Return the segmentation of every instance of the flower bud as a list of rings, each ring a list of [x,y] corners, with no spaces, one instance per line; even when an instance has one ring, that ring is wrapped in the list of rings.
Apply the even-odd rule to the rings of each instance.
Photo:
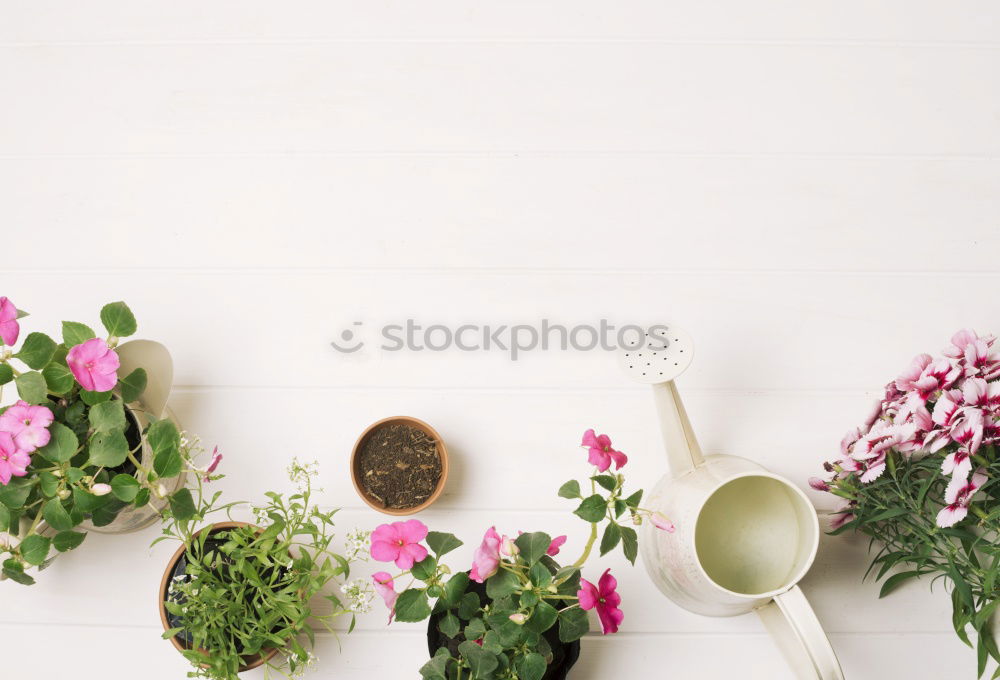
[[[71,491],[68,489],[62,488],[64,489],[59,490],[57,494],[60,500],[64,500],[68,499],[71,495]]]
[[[159,483],[156,490],[157,494],[160,498],[165,498],[167,495],[167,489],[163,483]]]
[[[669,533],[673,533],[675,530],[675,525],[665,516],[662,513],[657,512],[650,514],[650,520],[653,525],[660,529]]]
[[[53,470],[51,474],[55,477],[60,478],[61,478],[65,475],[61,469],[55,469],[57,470]]]
[[[817,477],[810,477],[808,481],[810,487],[816,490],[821,491],[830,491],[830,485],[825,481]]]
[[[516,613],[509,616],[510,620],[519,625],[523,625],[527,620],[527,615],[523,613]]]
[[[449,574],[451,573],[451,569],[446,565],[441,564],[443,565],[439,565],[439,571],[443,574]]]
[[[103,483],[92,485],[91,489],[91,493],[97,496],[102,496],[106,495],[112,491],[111,485]]]
[[[500,547],[500,551],[507,556],[513,557],[519,554],[519,549],[512,538],[504,535]]]

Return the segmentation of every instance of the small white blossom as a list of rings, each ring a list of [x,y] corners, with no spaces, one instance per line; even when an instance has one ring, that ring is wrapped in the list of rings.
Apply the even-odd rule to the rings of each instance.
[[[371,604],[374,593],[371,583],[365,579],[356,579],[356,580],[343,584],[340,589],[347,597],[347,610],[357,613],[366,613],[371,610]]]
[[[363,560],[367,560],[368,552],[369,540],[371,532],[358,528],[356,528],[346,534],[345,558],[349,561]]]

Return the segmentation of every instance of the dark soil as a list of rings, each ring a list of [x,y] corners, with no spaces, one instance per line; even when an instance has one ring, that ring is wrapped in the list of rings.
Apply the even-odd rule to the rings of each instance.
[[[442,467],[436,441],[424,432],[408,425],[396,424],[381,427],[373,431],[362,445],[358,458],[361,483],[366,493],[389,509],[405,509],[420,505],[434,492],[441,477]]]

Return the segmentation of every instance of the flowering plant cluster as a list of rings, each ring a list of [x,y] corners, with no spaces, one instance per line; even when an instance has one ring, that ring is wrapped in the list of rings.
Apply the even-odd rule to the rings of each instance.
[[[220,530],[211,525],[198,529],[209,516],[224,512],[228,517],[234,508],[244,503],[221,503],[221,492],[206,494],[205,482],[221,478],[220,474],[197,479],[195,504],[188,508],[172,507],[164,513],[163,534],[154,543],[174,538],[183,544],[183,569],[174,568],[164,603],[170,626],[163,634],[164,639],[176,638],[194,669],[188,676],[221,680],[235,680],[249,657],[263,656],[268,676],[273,671],[284,677],[297,675],[315,661],[310,650],[318,625],[335,634],[332,623],[339,616],[350,615],[353,630],[355,613],[368,609],[373,592],[367,579],[341,585],[345,601],[331,592],[322,596],[332,606],[325,614],[312,611],[312,602],[332,580],[349,578],[352,561],[364,557],[368,534],[349,533],[347,555],[331,551],[335,510],[323,511],[314,504],[312,482],[317,473],[316,465],[294,461],[288,469],[289,478],[298,486],[297,492],[287,496],[274,492],[266,493],[267,503],[251,508],[257,525],[238,523]]]
[[[474,552],[470,570],[453,573],[441,558],[463,544],[453,534],[430,531],[422,522],[413,519],[379,526],[371,535],[370,553],[374,560],[394,563],[400,573],[379,572],[373,575],[374,586],[390,611],[390,620],[414,622],[430,618],[440,643],[431,660],[420,669],[421,676],[432,680],[473,679],[541,680],[553,664],[560,662],[561,647],[580,639],[589,629],[588,610],[596,611],[604,634],[616,633],[624,619],[616,580],[607,569],[594,583],[580,576],[600,533],[601,556],[621,546],[627,559],[634,564],[639,542],[634,528],[619,522],[626,517],[634,526],[648,520],[664,531],[673,531],[673,525],[663,516],[639,507],[642,490],[625,495],[623,475],[617,471],[627,463],[626,455],[613,449],[609,437],[587,430],[582,442],[595,469],[589,480],[591,493],[584,498],[575,479],[562,485],[559,496],[580,501],[574,513],[591,525],[590,535],[578,560],[564,567],[556,561],[568,538],[539,532],[502,535],[491,526]],[[406,577],[410,584],[397,593],[396,582]],[[616,472],[609,473],[613,462]]]
[[[17,349],[21,319],[26,316],[7,297],[0,297],[0,400],[6,386],[12,383],[19,397],[15,403],[0,409],[0,553],[3,575],[24,585],[35,582],[24,568],[46,564],[52,550],[62,552],[79,546],[87,534],[74,530],[87,520],[96,527],[110,524],[125,507],[144,507],[152,498],[167,502],[167,492],[162,480],[182,474],[180,434],[173,422],[146,417],[151,423],[142,431],[132,409],[146,388],[147,376],[141,367],[126,375],[119,375],[120,361],[115,349],[120,339],[136,333],[136,319],[123,301],[105,305],[99,314],[108,337],[101,338],[85,323],[63,321],[61,343],[40,332],[29,333]],[[143,460],[140,452],[145,442],[151,447],[152,460]]]
[[[919,354],[895,380],[890,383],[861,426],[850,430],[841,443],[841,457],[825,464],[828,476],[809,480],[812,487],[838,495],[841,500],[830,524],[834,534],[853,528],[872,537],[880,546],[869,570],[883,581],[882,597],[906,580],[926,575],[951,580],[955,631],[969,645],[967,629],[970,625],[978,635],[980,675],[989,656],[1000,661],[1000,654],[990,629],[990,620],[1000,601],[1000,546],[997,533],[1000,528],[1000,463],[996,448],[1000,438],[1000,356],[992,350],[996,339],[963,329],[954,335],[940,357]],[[892,573],[894,566],[906,569]]]

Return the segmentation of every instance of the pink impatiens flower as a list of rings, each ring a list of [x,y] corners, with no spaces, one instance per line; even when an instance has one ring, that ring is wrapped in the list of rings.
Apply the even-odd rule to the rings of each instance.
[[[939,527],[945,528],[953,526],[967,516],[971,498],[978,489],[986,482],[987,478],[984,470],[980,468],[968,481],[958,478],[953,478],[946,489],[945,494],[945,501],[947,505],[937,514],[936,523]]]
[[[17,447],[10,433],[0,431],[0,484],[7,485],[13,477],[24,477],[27,473],[27,468],[30,463],[30,455]]]
[[[394,609],[398,594],[395,590],[392,576],[386,572],[377,572],[372,575],[375,590],[382,598],[389,612],[389,623],[391,623],[395,613]]]
[[[372,532],[370,553],[374,560],[385,562],[394,561],[398,568],[408,570],[415,564],[426,558],[428,553],[426,548],[419,544],[428,534],[428,527],[418,520],[410,520],[381,525]]]
[[[470,579],[479,583],[484,583],[487,579],[498,571],[500,560],[500,548],[502,539],[493,526],[486,531],[482,542],[474,551],[473,563],[470,573]]]
[[[108,346],[105,340],[98,338],[93,338],[81,344],[75,346],[69,350],[66,359],[68,366],[79,384],[88,391],[101,392],[106,392],[114,388],[117,382],[117,371],[120,365],[120,361],[116,352]]]
[[[585,579],[580,580],[581,589],[577,593],[581,609],[586,610],[596,609],[602,625],[603,634],[616,633],[624,618],[623,612],[619,608],[621,601],[620,595],[616,592],[617,582],[608,569],[604,573],[596,586]]]
[[[612,448],[610,438],[607,434],[596,435],[594,429],[588,429],[583,436],[581,446],[589,448],[589,462],[594,465],[602,472],[607,471],[613,461],[617,470],[621,468],[627,463],[627,456],[623,453]]]
[[[562,546],[567,542],[567,535],[562,535],[554,538],[547,549],[546,554],[552,557],[558,555]]]
[[[54,417],[51,410],[43,406],[31,405],[20,399],[0,416],[0,430],[10,433],[17,447],[26,453],[30,453],[49,443],[51,434],[47,428],[52,424]]]
[[[664,515],[659,512],[654,512],[649,517],[650,521],[655,527],[668,533],[673,533],[676,529],[675,525]]]
[[[203,481],[208,483],[210,480],[210,475],[215,472],[223,457],[223,456],[218,450],[218,446],[215,446],[213,450],[212,458],[209,465],[206,469],[204,474]]]
[[[19,335],[18,310],[10,300],[6,297],[0,297],[0,339],[5,345],[12,346],[16,343]]]

